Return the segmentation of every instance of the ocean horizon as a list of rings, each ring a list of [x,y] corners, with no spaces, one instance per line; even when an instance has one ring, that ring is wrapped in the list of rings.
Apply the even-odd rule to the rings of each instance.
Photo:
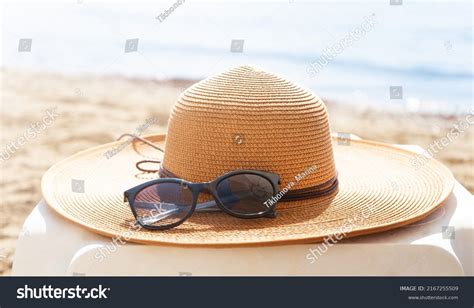
[[[388,1],[377,2],[337,3],[323,2],[309,3],[296,1],[252,4],[183,2],[170,11],[174,2],[156,4],[91,4],[84,0],[67,4],[5,4],[3,11],[2,66],[76,74],[85,73],[159,79],[200,79],[239,65],[253,65],[293,80],[311,89],[321,97],[361,107],[370,106],[389,109],[401,109],[408,112],[459,113],[468,111],[472,106],[472,2],[407,2],[400,5],[390,5]],[[31,51],[19,51],[22,38],[30,45]]]

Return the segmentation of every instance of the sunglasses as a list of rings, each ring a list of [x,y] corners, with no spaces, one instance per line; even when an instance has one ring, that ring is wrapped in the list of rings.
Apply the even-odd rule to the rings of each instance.
[[[163,178],[147,182],[130,189],[124,192],[124,202],[128,202],[138,224],[147,229],[156,230],[170,229],[183,223],[197,211],[202,212],[217,211],[221,210],[230,215],[239,218],[245,218],[276,217],[275,207],[277,202],[267,202],[274,196],[278,194],[280,181],[279,175],[267,172],[252,170],[238,170],[222,175],[210,182],[194,183],[175,178]]]

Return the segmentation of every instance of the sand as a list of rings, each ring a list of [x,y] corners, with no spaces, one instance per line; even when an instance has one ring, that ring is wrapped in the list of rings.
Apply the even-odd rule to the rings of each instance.
[[[2,197],[0,205],[0,274],[7,275],[11,272],[15,243],[25,219],[41,197],[40,184],[42,174],[56,162],[86,148],[114,140],[123,133],[132,133],[142,129],[144,134],[160,132],[165,132],[170,109],[180,92],[196,81],[184,80],[153,80],[126,78],[118,76],[89,76],[85,75],[67,76],[53,73],[33,72],[3,68],[1,72],[1,111],[0,150],[6,160],[0,159],[0,192]],[[358,108],[324,99],[329,110],[332,130],[336,132],[350,132],[364,138],[390,143],[416,144],[426,148],[432,143],[446,135],[453,126],[466,116],[443,116],[388,112],[376,109]],[[474,146],[473,129],[469,128],[434,156],[452,169],[456,178],[470,191],[474,193]],[[5,150],[8,145],[15,152],[7,157]],[[146,124],[151,118],[155,121],[148,128]],[[17,149],[12,148],[13,140]]]

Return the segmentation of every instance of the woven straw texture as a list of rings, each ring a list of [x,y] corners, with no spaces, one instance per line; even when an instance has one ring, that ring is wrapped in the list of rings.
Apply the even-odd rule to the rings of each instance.
[[[229,71],[197,83],[182,94],[172,110],[169,122],[165,156],[163,166],[181,178],[195,182],[209,181],[226,172],[238,169],[255,169],[271,171],[280,175],[283,188],[298,174],[312,166],[316,166],[317,172],[313,172],[299,182],[298,188],[305,188],[323,183],[333,178],[336,174],[332,150],[328,117],[325,106],[320,99],[311,92],[275,75],[244,66]]]
[[[114,142],[83,151],[51,167],[42,179],[43,195],[48,204],[60,214],[94,232],[131,241],[154,244],[199,246],[270,245],[321,241],[330,236],[347,237],[389,230],[422,219],[441,206],[452,190],[454,180],[450,171],[433,158],[417,171],[410,163],[416,154],[387,145],[370,141],[342,140],[330,137],[327,112],[322,101],[310,92],[280,77],[248,67],[240,67],[194,85],[183,93],[174,107],[169,122],[168,135],[151,135],[147,139],[165,148],[165,157],[151,147],[138,143],[127,146],[110,159],[105,156],[108,151],[120,148],[123,142]],[[207,181],[227,171],[243,168],[274,171],[282,176],[282,188],[291,181],[296,182],[294,189],[310,187],[324,182],[337,174],[339,182],[339,189],[329,196],[299,201],[280,202],[277,207],[277,219],[264,218],[249,220],[238,219],[221,212],[197,213],[179,227],[164,231],[149,231],[136,226],[128,204],[123,202],[123,191],[158,176],[154,174],[145,174],[135,168],[135,162],[150,158],[164,158],[163,167],[184,178],[193,181]],[[298,182],[293,178],[315,164],[317,170]]]

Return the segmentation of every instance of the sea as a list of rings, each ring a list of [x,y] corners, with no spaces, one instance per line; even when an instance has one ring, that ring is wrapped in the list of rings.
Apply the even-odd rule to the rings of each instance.
[[[201,79],[239,65],[251,65],[283,76],[311,89],[322,98],[364,108],[370,107],[414,112],[447,114],[468,112],[473,106],[473,1],[411,1],[403,0],[363,1],[327,1],[305,2],[294,0],[286,1],[252,2],[197,1],[185,0],[136,3],[102,3],[78,0],[60,3],[30,4],[7,3],[2,5],[2,67],[19,68],[68,74],[122,75],[133,78],[174,79]]]

